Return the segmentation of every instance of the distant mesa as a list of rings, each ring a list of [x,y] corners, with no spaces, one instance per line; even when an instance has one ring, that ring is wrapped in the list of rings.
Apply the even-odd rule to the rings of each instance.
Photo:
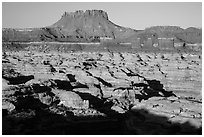
[[[75,12],[65,12],[62,16],[57,22],[52,25],[46,27],[40,28],[19,29],[5,28],[2,31],[2,36],[3,42],[16,42],[14,41],[23,42],[43,41],[50,42],[48,41],[67,42],[102,42],[111,41],[117,43],[136,43],[136,45],[141,44],[145,46],[143,47],[148,47],[148,45],[158,45],[159,41],[162,41],[157,38],[173,38],[175,43],[188,43],[192,44],[197,43],[202,43],[202,29],[192,27],[185,29],[183,29],[177,26],[155,26],[147,28],[144,30],[136,30],[129,28],[123,27],[115,24],[109,20],[108,15],[105,11],[101,10],[88,10],[84,11],[80,10]]]
[[[84,17],[89,17],[87,16],[91,17],[90,16],[100,17],[104,18],[108,20],[108,15],[105,11],[101,10],[90,10],[82,11],[84,10],[79,10],[75,12],[65,12],[62,16],[62,18],[67,17],[73,17],[74,18],[83,16]]]

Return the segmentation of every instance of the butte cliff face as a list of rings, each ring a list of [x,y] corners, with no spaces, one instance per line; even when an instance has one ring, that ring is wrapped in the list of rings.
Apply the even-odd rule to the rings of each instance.
[[[159,37],[165,37],[163,38],[173,37],[177,42],[196,43],[202,43],[202,29],[198,29],[192,27],[185,29],[175,26],[157,26],[148,28],[144,30],[140,30],[140,31],[129,28],[122,27],[115,24],[109,20],[108,15],[105,11],[99,10],[90,10],[82,11],[80,10],[75,12],[65,12],[60,19],[55,23],[53,25],[41,28],[17,29],[2,29],[2,36],[3,41],[19,41],[23,42],[36,41],[49,41],[72,42],[98,42],[102,39],[111,39],[116,42],[134,42],[139,37],[144,41],[148,38],[152,38],[156,39]]]
[[[106,12],[100,10],[98,11],[94,10],[92,11],[88,10],[84,12],[82,11],[71,12],[71,13],[66,12],[62,15],[61,19],[51,26],[49,27],[56,30],[57,30],[63,35],[66,37],[69,36],[77,36],[80,38],[88,38],[92,36],[99,36],[103,37],[104,36],[113,38],[115,37],[109,27],[110,23],[108,19],[108,16]]]
[[[123,39],[131,36],[135,34],[136,34],[136,30],[125,28],[117,25],[111,22],[108,18],[108,14],[105,12],[101,10],[88,10],[84,11],[80,11],[72,12],[70,13],[66,12],[62,15],[61,19],[54,24],[48,28],[52,29],[62,37],[60,38],[69,38],[71,37],[80,39],[84,39],[88,41],[91,41],[99,39],[100,37],[104,38],[119,39]]]
[[[101,10],[89,10],[83,11],[79,10],[81,11],[71,12],[65,12],[62,16],[60,20],[53,24],[53,25],[42,28],[32,29],[34,28],[28,29],[3,29],[3,41],[56,41],[77,42],[99,42],[101,37],[102,38],[106,38],[113,39],[119,41],[126,41],[126,38],[135,35],[137,31],[132,29],[119,26],[111,22],[108,18],[108,14],[105,12]]]

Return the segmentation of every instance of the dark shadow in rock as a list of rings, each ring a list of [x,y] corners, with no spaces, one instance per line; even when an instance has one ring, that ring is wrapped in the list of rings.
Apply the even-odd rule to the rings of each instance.
[[[94,76],[94,78],[95,78],[105,86],[110,87],[112,87],[112,84],[106,81],[99,77]]]
[[[167,91],[163,88],[163,84],[159,83],[161,82],[157,80],[146,80],[148,83],[151,89],[152,87],[153,90],[160,91],[163,93],[164,97],[176,96],[175,97],[177,96],[172,92],[174,91]]]
[[[147,88],[148,86],[148,84],[142,83],[136,83],[132,84],[132,86],[141,87]]]
[[[88,71],[84,71],[89,75],[87,76],[91,76],[95,78],[105,86],[110,87],[112,87],[112,84],[99,77],[95,76],[91,73]]]
[[[86,61],[91,62],[95,61],[95,59],[89,58],[91,59],[86,59]]]
[[[99,89],[100,94],[100,98],[101,96],[103,99],[104,93],[103,95],[103,91],[100,84],[94,84],[95,87]]]
[[[66,75],[68,78],[70,82],[76,82],[75,75],[70,74],[66,74]]]
[[[25,134],[30,135],[67,135],[71,134],[78,135],[86,135],[91,134],[95,135],[100,134],[122,134],[123,130],[122,129],[123,125],[121,123],[118,119],[118,113],[114,111],[114,116],[112,110],[109,110],[112,104],[108,103],[104,103],[104,101],[93,96],[89,94],[83,93],[77,93],[84,99],[89,100],[93,108],[99,109],[107,114],[106,118],[96,117],[91,117],[86,120],[81,120],[72,114],[66,112],[67,116],[52,113],[48,110],[48,106],[43,104],[37,99],[33,98],[33,96],[22,97],[18,97],[16,107],[16,112],[12,115],[8,117],[5,116],[3,120],[4,121],[3,126],[3,134],[8,135],[21,135]],[[34,115],[30,115],[30,111],[32,111]],[[108,114],[112,114],[111,116]]]
[[[65,75],[65,71],[61,70],[59,70],[59,73],[64,73]]]
[[[10,63],[10,61],[8,59],[2,58],[2,63]]]
[[[70,90],[68,91],[73,90],[73,86],[71,85],[69,81],[61,80],[54,80],[54,82],[55,82],[58,89],[68,90]]]
[[[50,71],[54,73],[55,72],[57,72],[57,70],[53,67],[54,66],[50,64],[49,67],[50,65]]]
[[[163,135],[201,135],[202,133],[202,127],[198,128],[197,128],[188,122],[183,123],[171,122],[170,122],[168,117],[154,114],[150,112],[146,109],[133,109],[131,110],[130,110],[125,113],[126,129],[125,134],[131,134],[150,135],[154,135],[158,134]]]
[[[87,62],[83,62],[83,64],[84,68],[82,68],[87,70],[92,68],[92,64],[91,64]]]
[[[143,87],[143,90],[140,91],[140,94],[135,94],[135,98],[138,99],[139,99],[139,101],[143,100],[147,100],[152,97],[162,97],[162,94],[161,96],[160,91],[155,90],[150,87],[147,87],[150,85],[142,83],[141,83],[137,83],[132,85],[138,87]]]
[[[39,99],[35,98],[32,96],[24,96],[26,97],[22,96],[18,96],[20,97],[17,97],[17,101],[12,103],[15,105],[17,111],[22,110],[31,109],[35,110],[44,109],[47,107],[48,107],[48,106],[40,102]]]
[[[23,76],[11,77],[7,77],[3,76],[3,78],[9,81],[9,84],[15,85],[19,84],[23,84],[32,79],[34,79],[34,76],[32,75],[28,75],[30,76]]]
[[[112,91],[121,90],[132,90],[134,88],[130,87],[119,87],[117,88],[116,88]]]
[[[54,80],[55,86],[53,87],[58,87],[56,88],[70,91],[76,88],[90,88],[88,86],[79,82],[73,82],[62,80]]]
[[[163,90],[163,84],[159,83],[161,82],[157,80],[146,80],[149,85],[152,89],[159,90],[159,91]]]
[[[169,122],[168,118],[164,116],[156,115],[151,113],[147,110],[143,109],[133,109],[128,111],[124,114],[120,114],[110,109],[111,104],[106,105],[103,100],[86,93],[78,93],[81,97],[90,101],[94,108],[101,111],[107,115],[104,119],[96,118],[98,117],[89,118],[85,120],[78,120],[77,116],[73,116],[73,114],[67,113],[69,115],[65,116],[61,115],[52,113],[44,108],[48,106],[42,106],[41,102],[32,98],[26,98],[26,100],[20,101],[23,103],[19,105],[24,105],[23,109],[18,109],[19,114],[15,114],[19,117],[4,116],[2,122],[3,120],[2,134],[5,135],[60,135],[132,135],[137,134],[146,135],[150,134],[151,135],[162,134],[160,135],[189,134],[195,135],[202,134],[202,128],[197,128],[187,122],[182,124],[178,123],[173,123]],[[26,108],[25,104],[27,104],[27,100],[31,100],[31,102],[27,106]],[[23,113],[22,110],[26,110]],[[36,104],[40,104],[36,106]]]
[[[16,87],[11,89],[11,90],[15,90],[14,94],[12,95],[16,96],[29,95],[33,94],[32,90],[30,86],[25,86],[20,85],[16,86]]]
[[[82,63],[84,67],[85,68],[82,68],[87,70],[92,68],[93,67],[97,67],[96,63],[97,65],[97,62],[93,59],[88,59],[84,62],[82,62]]]
[[[140,93],[136,92],[135,93],[135,98],[138,99],[140,100],[138,101],[145,100],[146,100],[152,97],[168,97],[173,96],[177,97],[176,96],[172,91],[165,91],[167,90],[163,89],[163,85],[159,82],[161,81],[153,80],[146,80],[148,84],[142,83],[133,83],[132,81],[132,85],[129,87],[120,87],[113,90],[113,91],[120,90],[127,90],[127,96],[130,92],[130,90],[133,90],[133,92],[135,88],[142,87],[142,89],[138,92]]]
[[[2,117],[9,115],[8,114],[8,110],[6,109],[2,109]]]
[[[3,135],[105,135],[124,134],[121,132],[123,132],[122,128],[123,126],[119,121],[110,119],[102,120],[97,120],[97,118],[91,119],[85,120],[87,121],[75,120],[73,119],[69,116],[66,117],[58,114],[54,114],[44,110],[39,110],[41,111],[34,112],[36,113],[34,117],[23,119],[11,117],[3,119]]]
[[[138,109],[130,110],[123,114],[118,113],[118,112],[111,109],[114,103],[104,98],[100,99],[88,93],[75,92],[84,100],[89,100],[89,106],[94,109],[106,115],[102,119],[98,117],[80,118],[83,116],[73,116],[73,113],[65,109],[67,116],[55,114],[48,109],[50,106],[43,104],[38,98],[34,98],[34,96],[29,96],[19,95],[16,102],[12,102],[16,108],[16,116],[13,117],[4,110],[2,119],[3,123],[2,130],[2,134],[7,135],[21,135],[25,134],[30,135],[91,135],[124,135],[145,134],[143,135],[152,134],[161,134],[165,135],[176,134],[202,134],[202,128],[197,128],[187,122],[182,124],[178,123],[173,123],[169,122],[168,117],[163,116],[150,113],[148,110],[142,109]],[[132,87],[121,87],[121,90],[130,89],[132,90],[134,86],[144,88],[143,92],[147,94],[136,94],[135,96],[136,98],[147,99],[158,95],[158,91],[164,93],[163,96],[170,96],[175,94],[165,91],[161,83],[155,80],[149,80],[147,84],[142,83],[132,84]],[[75,87],[71,85],[69,81],[54,80],[58,88],[66,90],[71,90]]]
[[[90,88],[88,86],[79,82],[73,82],[75,83],[71,83],[74,89],[77,88]]]
[[[110,108],[113,106],[113,102],[109,101],[111,102],[107,102],[106,99],[101,99],[94,96],[88,93],[74,92],[76,93],[84,100],[89,100],[89,104],[90,108],[92,108],[97,110],[107,115],[107,117],[113,117],[117,118],[116,114],[117,115],[121,115],[119,114],[115,111]]]
[[[98,98],[94,96],[89,93],[82,93],[77,91],[73,91],[76,93],[84,100],[89,100],[89,104],[92,108],[97,109],[103,107],[104,103],[104,101],[103,100]]]
[[[136,76],[141,77],[143,77],[138,74],[134,73],[129,69],[126,69],[130,72],[126,72],[122,69],[119,69],[123,72],[129,77]]]
[[[34,93],[38,93],[49,92],[52,90],[51,88],[46,86],[42,86],[38,84],[33,84],[32,87]]]
[[[122,69],[120,69],[121,71],[125,73],[128,77],[136,76],[144,79],[145,80],[147,79],[145,77],[140,75],[140,74],[133,72],[131,69],[127,68],[126,69],[130,72],[127,72]]]

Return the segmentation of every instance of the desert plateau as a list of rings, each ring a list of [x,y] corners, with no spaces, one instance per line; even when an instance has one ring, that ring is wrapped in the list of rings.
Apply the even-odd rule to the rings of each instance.
[[[202,134],[202,29],[192,27],[185,29],[175,26],[156,26],[148,28],[144,30],[136,30],[119,26],[110,21],[106,12],[101,10],[85,10],[87,11],[65,12],[59,21],[48,27],[19,29],[3,28],[2,33],[2,135],[91,135],[153,135],[157,134],[162,135],[198,135]]]

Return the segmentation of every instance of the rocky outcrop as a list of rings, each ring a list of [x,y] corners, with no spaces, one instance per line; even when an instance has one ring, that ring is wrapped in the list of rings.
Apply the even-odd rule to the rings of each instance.
[[[119,39],[125,39],[122,37],[128,37],[131,35],[135,34],[136,31],[134,30],[129,29],[116,25],[110,21],[109,21],[107,13],[101,10],[85,10],[87,11],[82,11],[70,12],[72,13],[65,12],[59,21],[58,21],[54,24],[48,27],[51,29],[55,30],[55,32],[60,32],[61,36],[66,38],[69,37],[76,37],[79,39],[85,39],[89,41],[93,41],[97,39],[100,41],[100,37],[106,38]]]
[[[55,129],[61,131],[56,133],[71,134],[91,134],[93,127],[89,126],[93,124],[96,129],[96,134],[103,134],[100,129],[104,129],[107,133],[131,134],[200,134],[201,130],[202,116],[201,79],[201,58],[199,55],[187,53],[178,53],[174,54],[170,53],[133,53],[94,52],[92,53],[81,52],[61,54],[52,53],[28,52],[22,51],[20,52],[8,52],[4,53],[2,67],[4,77],[13,77],[34,75],[34,79],[31,79],[25,83],[10,83],[9,80],[3,79],[2,97],[3,121],[3,134],[33,134],[34,132],[46,134],[54,134]],[[55,118],[59,126],[50,127],[51,124]],[[149,126],[155,127],[150,131]],[[106,123],[106,128],[102,125]],[[46,128],[42,132],[42,127]],[[13,120],[12,124],[8,122]],[[121,129],[119,133],[117,129]],[[73,129],[71,133],[70,129]]]
[[[88,101],[84,100],[84,102],[81,97],[77,94],[73,92],[69,91],[57,90],[52,90],[52,91],[55,95],[56,96],[60,99],[60,103],[58,104],[62,104],[67,107],[76,108],[80,109],[83,108],[87,109],[89,108],[89,104]]]

